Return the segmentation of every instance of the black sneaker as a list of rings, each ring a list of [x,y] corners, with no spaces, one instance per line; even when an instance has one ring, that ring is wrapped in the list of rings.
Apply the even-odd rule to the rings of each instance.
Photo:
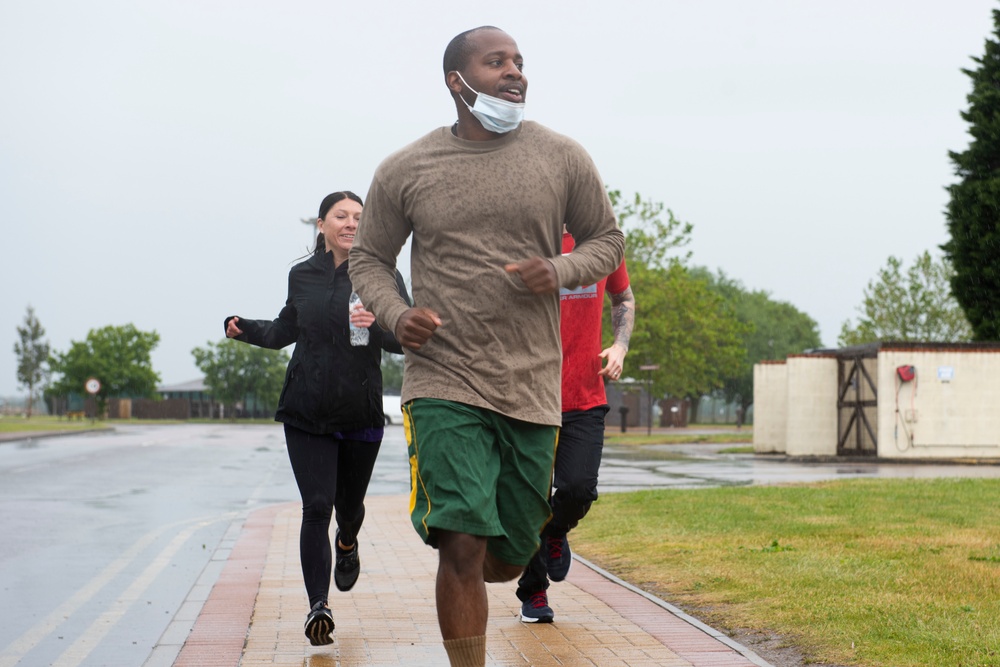
[[[553,581],[560,582],[564,580],[568,574],[572,560],[572,554],[567,539],[566,534],[559,536],[546,536],[543,547],[545,556],[548,577]]]
[[[352,589],[358,579],[360,571],[360,561],[358,553],[358,543],[357,538],[351,549],[346,551],[340,548],[339,533],[339,528],[336,533],[335,544],[334,542],[336,556],[335,560],[334,575],[335,584],[338,590],[347,592]]]
[[[312,645],[317,646],[333,644],[334,639],[330,636],[335,627],[331,611],[327,606],[326,602],[320,601],[315,604],[308,615],[305,623],[304,632]]]
[[[520,618],[521,621],[527,623],[552,623],[554,619],[554,611],[548,606],[546,590],[542,590],[530,596],[527,600],[522,603]]]

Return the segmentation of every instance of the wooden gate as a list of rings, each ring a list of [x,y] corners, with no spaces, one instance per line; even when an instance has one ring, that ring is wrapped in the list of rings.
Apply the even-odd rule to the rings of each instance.
[[[841,456],[877,456],[877,349],[838,357],[838,435],[837,454]]]

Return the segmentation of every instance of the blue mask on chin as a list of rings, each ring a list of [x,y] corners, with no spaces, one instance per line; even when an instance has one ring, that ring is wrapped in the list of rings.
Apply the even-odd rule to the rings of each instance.
[[[525,104],[512,102],[477,92],[469,86],[460,73],[456,71],[465,86],[477,95],[475,103],[471,106],[459,95],[465,105],[486,130],[501,134],[509,132],[517,128],[523,120]]]

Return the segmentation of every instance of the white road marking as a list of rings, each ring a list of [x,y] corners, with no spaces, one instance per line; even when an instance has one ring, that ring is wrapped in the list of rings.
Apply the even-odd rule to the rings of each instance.
[[[163,533],[190,521],[182,521],[163,526],[147,533],[66,601],[24,633],[0,654],[0,667],[14,667],[29,652],[39,645],[42,641],[114,579]],[[227,513],[216,518],[199,520],[177,535],[114,603],[110,609],[97,618],[83,634],[52,663],[53,667],[73,667],[80,664],[100,642],[121,618],[127,610],[151,584],[157,575],[170,563],[170,559],[197,530],[219,521],[232,520],[236,513]]]

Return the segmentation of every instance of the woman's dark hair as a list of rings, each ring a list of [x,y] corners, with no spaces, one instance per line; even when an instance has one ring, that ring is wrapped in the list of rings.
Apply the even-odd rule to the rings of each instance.
[[[318,215],[318,220],[323,220],[331,208],[339,202],[348,199],[354,201],[363,206],[363,201],[358,195],[350,191],[340,191],[329,194],[325,197],[320,204]],[[323,235],[320,231],[317,236],[316,245],[312,254],[318,254],[326,252],[325,240]]]

